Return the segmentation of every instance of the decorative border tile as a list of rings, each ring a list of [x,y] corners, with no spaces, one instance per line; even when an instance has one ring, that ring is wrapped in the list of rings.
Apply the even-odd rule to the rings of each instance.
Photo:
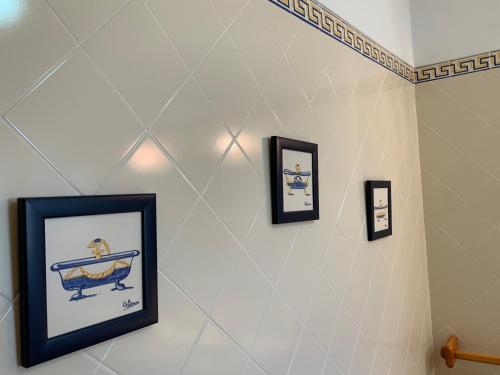
[[[453,77],[500,67],[500,50],[496,50],[419,67],[415,68],[368,37],[326,7],[315,0],[268,0],[286,11],[311,25],[331,37],[344,44],[366,57],[393,72],[412,83],[421,83],[441,79]]]
[[[413,83],[415,83],[415,70],[412,66],[377,43],[351,25],[324,6],[314,0],[268,0],[326,34],[356,51],[364,56]]]
[[[415,83],[420,83],[462,75],[496,68],[500,67],[500,51],[497,50],[478,54],[470,56],[424,66],[416,68],[416,78]]]

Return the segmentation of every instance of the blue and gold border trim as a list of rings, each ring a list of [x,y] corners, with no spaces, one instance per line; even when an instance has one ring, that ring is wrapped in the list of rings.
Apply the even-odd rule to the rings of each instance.
[[[413,83],[422,83],[496,68],[500,68],[500,50],[491,51],[474,55],[428,65],[415,68],[374,41],[351,25],[326,7],[315,0],[268,0],[276,5],[340,42],[348,46],[364,56]]]
[[[313,0],[268,0],[270,1],[340,42],[348,46],[371,60],[381,65],[405,79],[413,83],[415,82],[415,69],[409,64],[386,49],[352,26],[323,5]]]
[[[500,67],[500,51],[497,50],[452,60],[424,66],[416,68],[416,79],[415,83],[420,83],[462,75],[496,68]]]

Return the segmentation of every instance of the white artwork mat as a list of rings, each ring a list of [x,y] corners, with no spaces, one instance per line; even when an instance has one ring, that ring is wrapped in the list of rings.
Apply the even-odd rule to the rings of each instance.
[[[373,190],[374,214],[374,231],[378,232],[389,229],[389,203],[388,188],[376,188]]]
[[[50,338],[135,312],[143,309],[142,270],[142,217],[140,212],[45,219],[46,271],[47,301],[47,320],[48,338]],[[135,249],[140,253],[132,257],[120,259],[118,263],[109,261],[83,266],[83,272],[80,266],[53,272],[51,266],[58,263],[92,257],[96,260],[95,249],[91,247],[95,239],[99,239],[98,244],[102,246],[104,240],[111,250],[111,255]],[[128,289],[111,291],[115,286],[114,282],[82,290],[84,298],[70,300],[77,291],[63,289],[63,280],[82,280],[88,277],[104,282],[110,280],[103,277],[109,271],[122,272],[127,269],[131,270],[124,279],[119,282]]]
[[[313,177],[312,173],[313,161],[313,157],[312,153],[292,150],[287,149],[283,149],[282,153],[283,177],[283,212],[310,211],[314,210],[313,203]],[[303,174],[309,174],[308,176]]]

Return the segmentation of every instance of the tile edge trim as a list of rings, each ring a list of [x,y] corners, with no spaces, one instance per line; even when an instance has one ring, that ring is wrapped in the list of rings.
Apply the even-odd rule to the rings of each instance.
[[[443,79],[460,76],[467,74],[500,68],[500,50],[493,50],[472,55],[427,65],[415,68],[416,76],[415,83],[421,83]]]
[[[298,18],[314,28],[350,48],[356,52],[412,83],[416,84],[448,78],[492,69],[500,68],[500,50],[495,50],[418,67],[414,67],[372,39],[316,0],[267,0],[275,5]]]
[[[315,0],[268,0],[273,4],[293,15],[330,37],[347,46],[363,56],[393,72],[402,78],[414,84],[416,80],[415,68],[408,63],[391,52],[351,25],[346,21],[322,4]]]

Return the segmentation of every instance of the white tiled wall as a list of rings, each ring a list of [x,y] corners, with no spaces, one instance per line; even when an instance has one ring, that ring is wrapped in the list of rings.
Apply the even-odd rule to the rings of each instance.
[[[135,375],[139,374],[294,375],[428,374],[427,359],[432,348],[431,326],[415,105],[415,87],[308,26],[266,0],[102,1],[55,0],[21,2],[20,14],[0,24],[0,181],[0,375],[35,374]],[[19,196],[126,193],[157,192],[158,201],[160,324],[25,371],[18,366],[18,297],[15,198]],[[268,137],[272,135],[295,137],[320,144],[321,221],[278,226],[270,224]],[[363,180],[376,178],[393,180],[394,236],[371,243],[366,241]]]
[[[500,202],[498,198],[500,190],[500,112],[496,97],[500,84],[500,70],[488,71],[417,85],[418,118],[423,171],[422,175],[425,207],[425,219],[428,247],[433,329],[435,346],[443,345],[451,334],[459,336],[459,344],[464,350],[496,354],[500,351],[500,326],[497,313],[500,307],[498,288],[500,281],[498,241],[500,237]],[[452,370],[447,369],[437,355],[435,359],[436,374],[443,375],[452,373],[458,375],[480,374],[491,375],[500,374],[498,366],[461,362]]]

